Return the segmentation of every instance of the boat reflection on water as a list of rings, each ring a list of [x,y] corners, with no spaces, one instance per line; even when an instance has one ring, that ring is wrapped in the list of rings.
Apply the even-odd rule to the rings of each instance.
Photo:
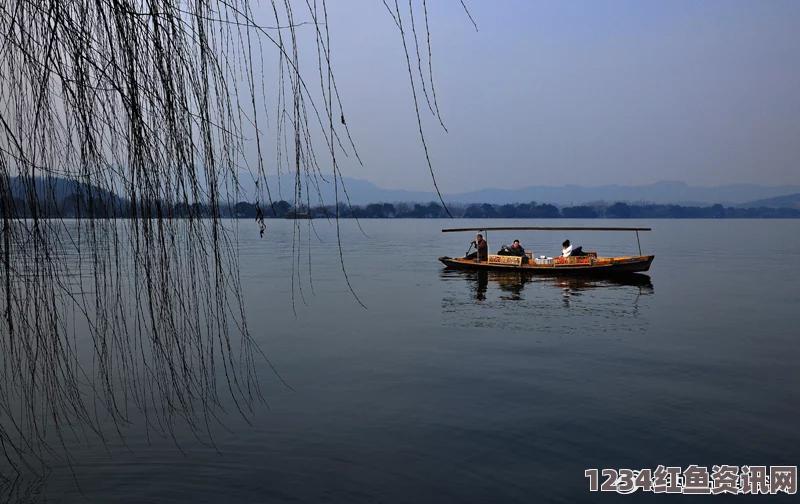
[[[486,295],[490,282],[497,285],[502,292],[510,294],[509,299],[519,300],[526,285],[549,286],[559,289],[570,295],[593,289],[621,287],[637,287],[639,294],[653,294],[654,288],[650,276],[638,273],[625,276],[608,278],[598,277],[548,277],[528,274],[524,272],[486,271],[478,271],[446,269],[440,271],[440,278],[445,279],[454,279],[461,278],[465,280],[475,282],[474,293],[476,299],[481,301],[486,299]]]
[[[444,282],[443,312],[451,324],[487,326],[510,329],[523,329],[532,328],[532,320],[551,328],[564,324],[570,325],[578,323],[577,319],[568,320],[563,317],[568,313],[582,315],[583,324],[592,324],[592,320],[610,330],[633,328],[632,319],[639,316],[640,300],[654,294],[654,288],[650,275],[640,274],[612,278],[592,277],[548,277],[517,272],[493,271],[477,271],[445,269],[440,271],[440,279]]]
[[[600,278],[554,278],[550,279],[553,286],[560,288],[562,291],[562,299],[564,307],[569,307],[571,297],[576,296],[580,296],[584,291],[588,291],[594,289],[626,289],[628,292],[636,294],[633,300],[633,314],[638,313],[638,303],[640,295],[650,295],[654,293],[654,288],[651,280],[649,276],[644,274],[633,274],[628,276],[611,278],[606,279]]]

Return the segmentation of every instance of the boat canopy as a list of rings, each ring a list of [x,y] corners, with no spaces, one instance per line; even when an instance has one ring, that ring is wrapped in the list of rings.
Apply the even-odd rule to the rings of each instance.
[[[466,232],[464,231],[486,232],[488,237],[488,231],[507,231],[511,230],[516,231],[632,231],[636,232],[637,243],[639,250],[641,256],[641,246],[639,238],[639,231],[651,231],[651,228],[628,227],[569,227],[547,226],[513,226],[511,227],[484,227],[458,228],[442,229],[442,232]]]

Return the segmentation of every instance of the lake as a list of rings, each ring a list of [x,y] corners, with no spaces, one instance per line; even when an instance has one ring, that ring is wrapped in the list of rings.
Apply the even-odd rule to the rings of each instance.
[[[711,466],[796,466],[800,460],[800,361],[797,341],[800,322],[800,220],[614,220],[558,221],[373,220],[341,220],[342,260],[334,228],[325,221],[269,220],[263,240],[255,223],[239,222],[239,262],[249,330],[281,378],[261,359],[257,367],[266,403],[242,416],[221,389],[220,425],[211,423],[207,437],[176,426],[174,436],[160,436],[133,410],[121,436],[109,425],[105,444],[88,434],[68,448],[73,464],[55,460],[49,476],[40,489],[10,491],[18,501],[143,503],[380,502],[572,502],[585,500],[654,498],[650,492],[626,496],[590,492],[586,469]],[[654,230],[640,233],[642,251],[657,256],[649,273],[637,282],[567,280],[446,271],[436,257],[465,254],[474,233],[441,233],[443,227],[496,226],[645,226]],[[518,238],[533,255],[557,255],[564,238],[604,256],[638,251],[633,232],[492,232],[488,236],[490,253]],[[797,498],[783,494],[771,497],[773,502]],[[342,261],[354,294],[344,279]]]

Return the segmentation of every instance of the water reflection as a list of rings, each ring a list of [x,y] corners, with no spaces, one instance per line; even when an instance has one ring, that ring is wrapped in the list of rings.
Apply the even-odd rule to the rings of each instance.
[[[642,299],[654,294],[654,286],[649,275],[638,274],[616,278],[580,277],[545,277],[522,272],[486,271],[465,271],[444,269],[439,272],[444,288],[442,307],[448,325],[491,327],[528,330],[534,327],[549,329],[568,323],[582,324],[578,319],[563,319],[563,311],[567,310],[584,316],[584,322],[598,318],[603,319],[603,328],[630,330],[631,326],[621,322],[639,316]]]
[[[590,277],[550,277],[532,275],[525,272],[513,271],[508,272],[500,271],[476,271],[444,269],[440,271],[440,276],[443,280],[458,279],[475,282],[474,293],[477,300],[485,300],[488,287],[490,282],[495,283],[501,291],[511,294],[511,298],[520,299],[521,293],[527,284],[542,285],[550,285],[565,292],[578,295],[583,291],[601,288],[635,286],[640,294],[654,294],[654,287],[649,275],[641,274],[635,274],[627,276],[614,278]]]
[[[0,502],[29,502],[40,493],[50,473],[74,469],[81,462],[75,455],[92,441],[108,449],[112,443],[144,430],[148,442],[157,436],[177,442],[188,433],[211,446],[213,429],[223,425],[227,411],[247,416],[265,403],[258,370],[270,367],[248,329],[242,302],[238,258],[226,252],[227,238],[212,221],[140,221],[93,220],[16,221],[5,227],[0,244],[0,312]]]
[[[0,502],[11,503],[30,504],[43,501],[44,478],[36,477],[25,477],[18,473],[15,474],[9,473],[11,477],[7,477],[0,472]]]

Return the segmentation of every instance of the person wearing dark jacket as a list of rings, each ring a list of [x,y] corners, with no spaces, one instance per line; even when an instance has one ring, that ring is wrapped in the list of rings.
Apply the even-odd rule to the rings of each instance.
[[[472,245],[476,246],[477,251],[470,254],[466,256],[466,259],[475,260],[477,257],[478,261],[488,261],[488,246],[482,235],[478,233],[477,237],[477,241],[472,241]]]
[[[527,263],[527,256],[524,249],[520,244],[519,240],[514,240],[514,241],[511,247],[503,247],[499,253],[501,255],[506,255],[519,256],[523,258],[523,263]]]

